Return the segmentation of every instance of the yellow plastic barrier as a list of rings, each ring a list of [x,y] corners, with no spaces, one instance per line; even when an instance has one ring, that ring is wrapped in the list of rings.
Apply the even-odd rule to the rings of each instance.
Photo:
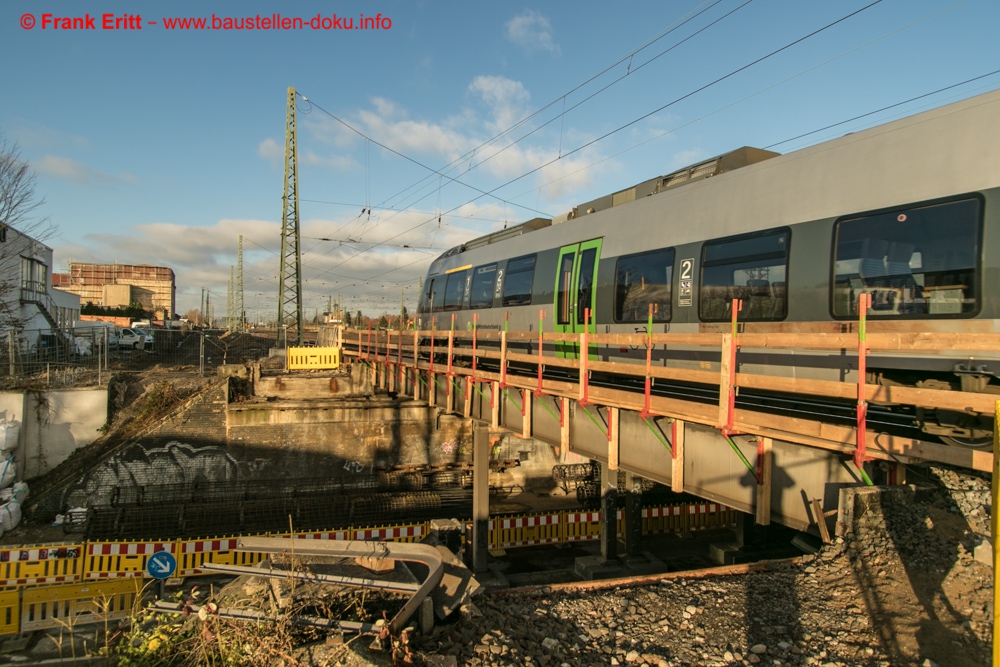
[[[648,507],[643,509],[642,516],[643,534],[658,534],[684,532],[685,528],[685,523],[683,518],[686,514],[683,506],[666,506],[662,507]]]
[[[8,590],[0,591],[0,636],[16,634],[20,633],[20,595],[18,589],[10,589]]]
[[[141,590],[141,581],[132,580],[92,582],[24,589],[20,610],[21,622],[20,632],[71,626],[99,621],[120,619],[131,615]]]
[[[348,528],[330,531],[295,532],[294,537],[298,539],[340,540],[351,540],[355,539],[353,529]],[[288,536],[287,532],[284,536]]]
[[[340,355],[341,351],[339,347],[291,347],[286,350],[287,358],[287,369],[292,370],[315,370],[338,369],[340,365]]]
[[[177,542],[169,542],[88,542],[86,549],[85,579],[95,579],[147,577],[146,568],[148,558],[158,551],[167,551],[177,557]]]
[[[687,511],[687,524],[685,528],[689,531],[702,530],[724,526],[735,521],[735,514],[726,506],[715,502],[684,506]]]
[[[243,566],[248,566],[256,564],[265,558],[265,554],[252,552],[236,551],[238,537],[232,537],[210,540],[189,540],[181,543],[178,558],[177,569],[174,575],[179,577],[200,575],[204,573],[201,568],[206,562],[220,564]]]
[[[564,515],[563,528],[563,541],[567,542],[599,540],[601,531],[601,512],[568,512]]]
[[[502,518],[492,521],[494,525],[490,542],[493,549],[504,549],[512,547],[559,543],[563,542],[562,532],[562,512],[549,513],[509,518]]]
[[[379,527],[359,528],[353,531],[355,540],[410,542],[418,542],[427,535],[427,523],[420,524],[409,524]]]
[[[0,586],[15,586],[76,581],[80,579],[83,544],[58,544],[56,545],[33,545],[24,548],[0,550]]]

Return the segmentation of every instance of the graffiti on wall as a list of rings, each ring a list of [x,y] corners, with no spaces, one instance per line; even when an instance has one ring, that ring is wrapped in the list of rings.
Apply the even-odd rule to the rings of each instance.
[[[68,488],[63,501],[69,506],[83,506],[108,503],[115,488],[136,488],[150,485],[221,482],[255,478],[265,462],[240,462],[227,453],[224,446],[194,446],[172,440],[162,447],[152,448],[133,446],[93,468],[77,483]]]

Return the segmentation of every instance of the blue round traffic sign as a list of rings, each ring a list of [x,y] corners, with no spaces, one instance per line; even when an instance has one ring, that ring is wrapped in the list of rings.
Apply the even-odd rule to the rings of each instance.
[[[156,579],[166,579],[170,577],[176,568],[176,560],[173,555],[166,551],[159,551],[150,556],[147,562],[147,571],[149,575]]]

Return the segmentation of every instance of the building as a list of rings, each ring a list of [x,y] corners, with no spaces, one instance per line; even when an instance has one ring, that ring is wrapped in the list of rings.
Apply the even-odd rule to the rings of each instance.
[[[53,288],[52,281],[53,249],[37,240],[12,228],[0,226],[0,327],[4,330],[3,335],[20,335],[21,346],[28,350],[47,345],[60,330],[68,329],[79,316],[80,305],[78,297],[67,292]]]
[[[172,319],[175,312],[176,285],[174,272],[171,268],[146,265],[110,264],[99,264],[70,262],[68,273],[53,275],[54,284],[61,289],[78,295],[80,304],[92,303],[99,306],[112,308],[125,307],[133,303],[138,303],[158,316],[166,312],[166,319]]]

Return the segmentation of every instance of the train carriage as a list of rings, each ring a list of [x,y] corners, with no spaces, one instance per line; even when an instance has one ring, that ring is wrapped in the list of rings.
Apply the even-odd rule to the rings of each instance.
[[[449,327],[452,314],[459,329],[471,328],[474,314],[480,329],[500,329],[508,317],[510,330],[618,333],[646,332],[651,319],[654,333],[728,332],[734,298],[744,303],[738,318],[744,333],[838,333],[851,331],[858,318],[859,295],[871,295],[870,332],[997,332],[1000,321],[1000,150],[1000,94],[998,90],[784,155],[746,147],[579,206],[554,220],[538,219],[473,240],[442,254],[430,267],[418,309],[421,329]],[[868,361],[869,382],[1000,394],[1000,352],[969,355],[948,351],[932,356],[902,352],[873,354]],[[800,350],[742,349],[740,371],[802,378],[856,380],[854,360],[837,353]],[[925,431],[951,444],[981,446],[991,441],[991,417],[925,407],[916,417]],[[717,370],[720,359],[697,348],[657,349],[655,364]],[[593,351],[600,360],[645,362],[645,350],[604,345]],[[572,357],[579,353],[574,344],[562,343],[544,353]]]

